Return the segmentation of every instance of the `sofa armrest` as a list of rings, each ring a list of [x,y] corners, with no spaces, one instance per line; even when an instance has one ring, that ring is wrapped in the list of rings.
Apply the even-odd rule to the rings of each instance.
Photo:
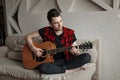
[[[7,46],[1,46],[0,49],[0,57],[4,57],[7,56],[7,51],[8,53],[9,49]]]

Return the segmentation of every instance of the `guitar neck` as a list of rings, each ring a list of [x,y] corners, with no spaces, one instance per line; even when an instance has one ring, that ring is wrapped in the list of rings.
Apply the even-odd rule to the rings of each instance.
[[[47,50],[46,53],[49,54],[53,54],[54,52],[54,54],[66,51],[69,51],[72,47],[73,46],[68,46],[68,47],[57,48],[55,49]],[[74,46],[75,47],[83,50],[86,49],[92,49],[93,46],[91,42],[89,41],[90,42],[86,42],[81,44],[77,46]]]

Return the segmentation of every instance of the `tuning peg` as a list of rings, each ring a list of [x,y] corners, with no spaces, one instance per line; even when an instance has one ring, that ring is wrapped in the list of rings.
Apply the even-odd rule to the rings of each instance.
[[[85,46],[83,42],[80,47],[82,48],[80,48],[84,53],[84,46]]]
[[[89,47],[91,50],[93,47],[93,46],[92,42],[88,41]]]
[[[87,51],[89,48],[89,46],[88,42],[85,42],[85,50]]]

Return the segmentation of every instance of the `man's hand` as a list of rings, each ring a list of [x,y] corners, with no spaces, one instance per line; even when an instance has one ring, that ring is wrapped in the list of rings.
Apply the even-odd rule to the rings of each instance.
[[[34,47],[34,49],[32,49],[32,50],[37,57],[40,57],[44,51],[42,49]]]
[[[74,55],[80,55],[80,53],[81,55],[80,50],[73,46],[70,50],[70,52]]]

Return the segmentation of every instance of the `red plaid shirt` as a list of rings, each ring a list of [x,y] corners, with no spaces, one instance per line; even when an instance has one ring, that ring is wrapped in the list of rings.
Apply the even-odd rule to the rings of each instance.
[[[65,47],[73,45],[72,44],[76,39],[76,37],[74,35],[74,30],[64,27],[63,28],[63,34],[60,41],[64,48]],[[39,29],[39,33],[45,43],[45,41],[50,41],[54,43],[55,39],[55,33],[53,29],[54,28],[52,28],[48,26],[49,27],[45,27],[41,29]],[[66,60],[68,60],[74,57],[69,51],[65,51],[65,56],[66,54],[65,58],[66,56]],[[75,37],[75,38],[74,39],[74,37]]]

